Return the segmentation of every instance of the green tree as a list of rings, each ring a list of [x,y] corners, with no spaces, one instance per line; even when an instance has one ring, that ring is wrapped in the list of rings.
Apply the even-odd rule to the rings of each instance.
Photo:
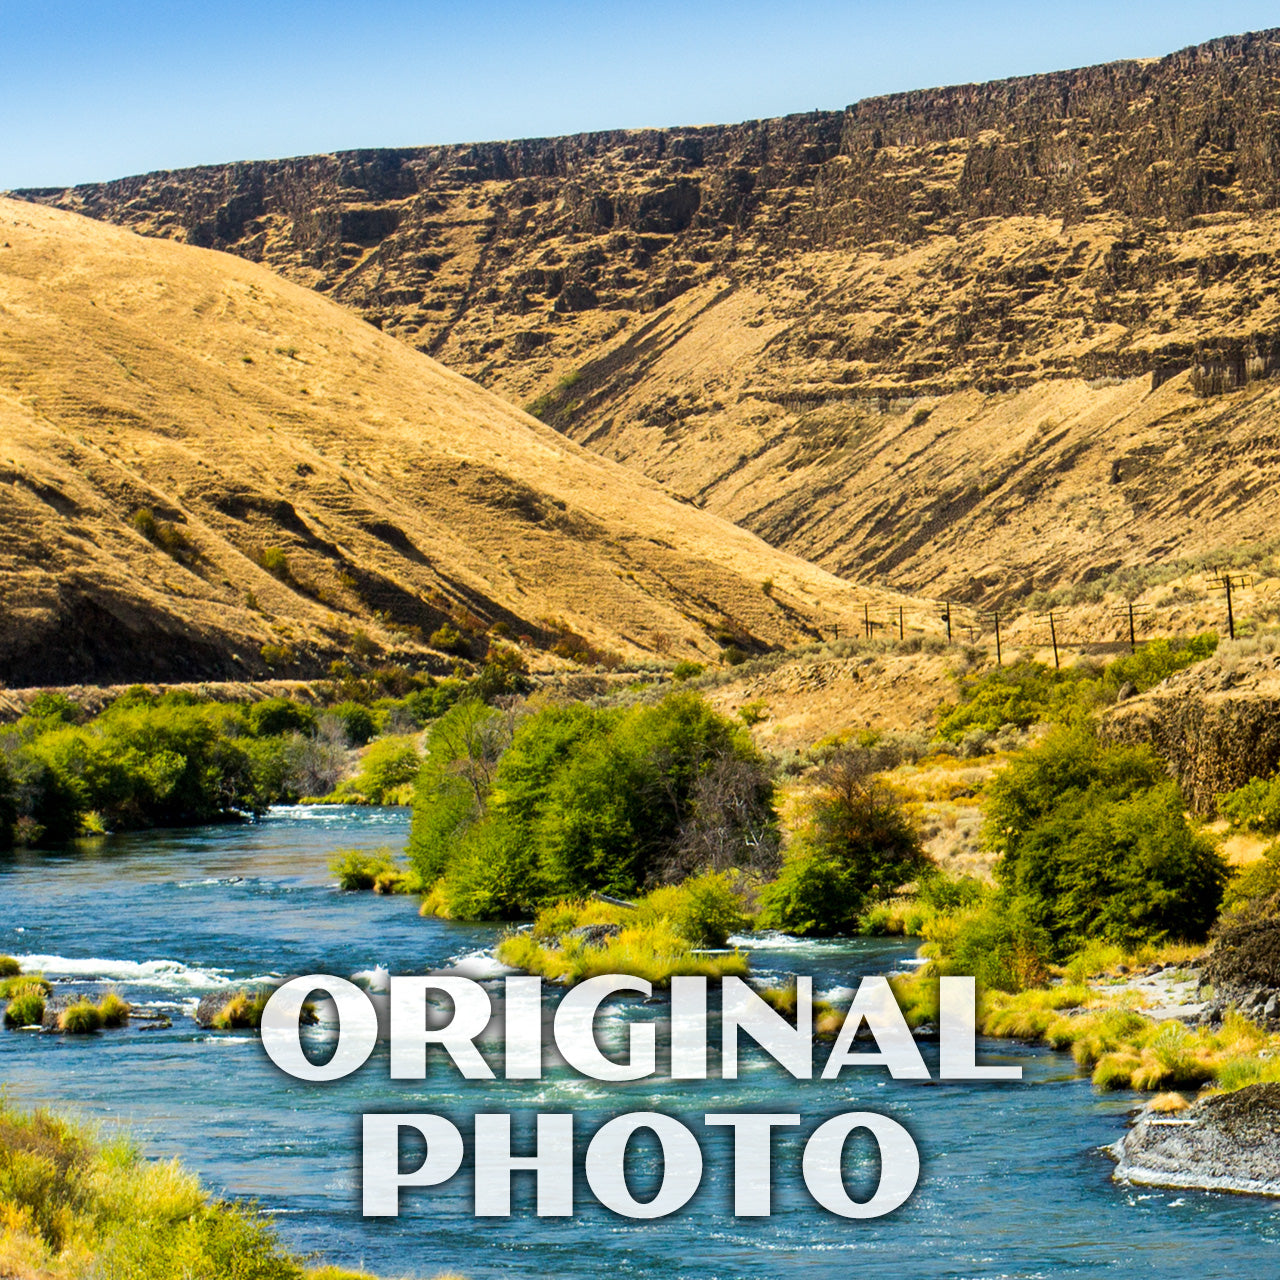
[[[1060,954],[1095,938],[1126,945],[1165,938],[1203,939],[1217,914],[1228,870],[1211,843],[1190,828],[1179,791],[1150,747],[1101,744],[1089,725],[1057,730],[1002,771],[990,785],[984,839],[1001,856],[995,872],[1008,898],[1020,901],[1033,919],[1049,933]]]
[[[912,821],[895,794],[874,771],[874,757],[866,747],[836,752],[820,770],[818,791],[809,804],[804,825],[778,879],[762,891],[763,923],[803,934],[831,935],[853,931],[857,916],[871,900],[888,896],[923,873],[931,866]]]

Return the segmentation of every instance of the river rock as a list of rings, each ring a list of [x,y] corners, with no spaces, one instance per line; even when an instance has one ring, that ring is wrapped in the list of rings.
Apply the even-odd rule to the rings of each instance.
[[[240,993],[239,988],[230,988],[207,994],[201,998],[193,1016],[198,1026],[204,1029],[212,1028],[215,1017],[226,1005]]]
[[[622,933],[622,926],[618,924],[608,923],[578,926],[570,930],[566,937],[581,940],[585,945],[593,947],[602,947],[610,940]]]
[[[77,994],[55,994],[46,998],[42,1023],[42,1029],[47,1032],[55,1032],[59,1030],[58,1021],[60,1015],[64,1010],[80,1001],[82,997]]]
[[[1250,1085],[1236,1092],[1211,1096],[1176,1114],[1160,1114],[1145,1108],[1132,1128],[1111,1148],[1117,1160],[1115,1179],[1142,1184],[1280,1196],[1280,1083]]]
[[[1214,995],[1209,1010],[1212,1020],[1219,1020],[1232,1005],[1250,1019],[1269,1029],[1280,1029],[1280,911],[1275,902],[1249,905],[1224,918],[1216,929],[1215,944],[1201,972],[1201,981],[1212,987]]]

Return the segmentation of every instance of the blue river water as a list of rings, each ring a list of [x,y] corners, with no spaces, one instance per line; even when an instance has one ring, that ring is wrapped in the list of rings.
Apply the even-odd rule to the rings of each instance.
[[[927,1280],[1032,1280],[1039,1277],[1271,1277],[1277,1274],[1280,1205],[1266,1199],[1120,1186],[1100,1149],[1122,1131],[1132,1099],[1098,1096],[1063,1054],[1006,1043],[981,1043],[984,1061],[1022,1063],[1023,1083],[895,1083],[878,1067],[845,1072],[838,1082],[798,1082],[757,1056],[736,1081],[599,1083],[559,1070],[540,1081],[467,1082],[440,1066],[422,1082],[391,1082],[384,1044],[355,1076],[329,1085],[302,1084],[274,1068],[253,1035],[205,1033],[189,1017],[198,996],[229,983],[295,973],[422,973],[447,968],[496,984],[501,974],[489,955],[499,929],[419,918],[415,900],[338,892],[327,869],[335,848],[403,846],[408,822],[403,810],[280,808],[258,824],[112,837],[60,852],[0,855],[0,948],[78,991],[117,987],[133,1004],[172,1016],[169,1029],[130,1029],[83,1039],[14,1032],[0,1033],[0,1085],[20,1104],[48,1104],[129,1128],[149,1155],[178,1155],[220,1193],[258,1200],[293,1249],[388,1277],[430,1278],[448,1270],[469,1277],[662,1277],[671,1280],[811,1280],[871,1274]],[[703,1143],[703,1186],[684,1209],[665,1219],[633,1222],[597,1206],[580,1177],[574,1217],[538,1219],[519,1175],[510,1219],[474,1218],[466,1170],[441,1188],[405,1193],[399,1219],[364,1219],[360,1214],[359,1131],[363,1112],[441,1111],[461,1121],[480,1111],[513,1112],[518,1141],[538,1111],[573,1111],[582,1137],[618,1113],[653,1110],[682,1115]],[[851,1109],[888,1113],[913,1133],[923,1162],[918,1190],[899,1211],[869,1223],[837,1218],[814,1205],[799,1175],[803,1139],[823,1117]],[[846,991],[860,976],[898,969],[913,953],[900,939],[812,943],[766,935],[750,940],[757,975],[813,974],[817,992]],[[799,1111],[807,1123],[775,1138],[774,1213],[767,1220],[733,1218],[731,1131],[702,1128],[704,1111]],[[635,1148],[635,1194],[655,1184],[655,1153]],[[850,1184],[874,1185],[874,1164],[853,1154]],[[607,1017],[606,1037],[623,1033],[622,1013]],[[662,1018],[661,1002],[625,1013]]]

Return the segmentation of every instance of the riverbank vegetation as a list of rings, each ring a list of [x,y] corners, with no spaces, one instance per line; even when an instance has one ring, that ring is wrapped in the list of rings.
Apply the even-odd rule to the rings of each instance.
[[[79,836],[150,827],[196,825],[260,816],[273,804],[309,799],[335,803],[407,804],[420,764],[415,735],[464,697],[483,702],[510,697],[529,687],[518,649],[498,643],[475,676],[439,679],[390,665],[359,672],[348,662],[334,663],[330,680],[317,682],[300,698],[272,697],[253,702],[222,702],[181,689],[155,693],[141,685],[126,691],[95,716],[59,692],[38,695],[18,721],[0,728],[0,848],[21,845],[55,846]]]
[[[656,704],[614,709],[559,703],[532,707],[521,717],[470,701],[458,704],[432,727],[427,740],[427,757],[417,784],[408,857],[441,911],[457,918],[483,919],[529,917],[556,898],[600,892],[623,896],[691,874],[728,867],[763,873],[777,866],[779,835],[769,767],[743,727],[717,714],[697,695],[676,691]]]
[[[711,872],[687,879],[679,886],[660,887],[630,903],[600,898],[560,900],[540,910],[530,930],[511,934],[500,943],[495,954],[500,961],[557,982],[571,984],[605,973],[627,973],[664,986],[677,974],[718,978],[747,975],[749,967],[746,955],[738,949],[727,950],[732,935],[750,927],[751,921],[744,911],[742,897],[727,874]]]
[[[0,1099],[0,1274],[55,1280],[163,1280],[178,1276],[201,1280],[371,1280],[334,1267],[312,1267],[287,1252],[256,1207],[215,1199],[176,1161],[147,1160],[124,1138],[106,1137],[90,1127],[41,1110],[25,1112]]]

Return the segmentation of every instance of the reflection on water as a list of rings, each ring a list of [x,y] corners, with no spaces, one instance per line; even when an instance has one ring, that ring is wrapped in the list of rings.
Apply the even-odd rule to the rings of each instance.
[[[878,1069],[800,1085],[757,1058],[736,1082],[643,1081],[609,1086],[556,1071],[539,1082],[463,1082],[440,1068],[424,1082],[391,1082],[383,1044],[356,1077],[327,1086],[304,1085],[275,1071],[251,1036],[202,1033],[186,1015],[200,995],[224,984],[290,973],[422,972],[451,965],[482,981],[499,981],[489,954],[497,929],[418,918],[415,900],[339,894],[326,869],[335,847],[403,845],[408,821],[404,811],[293,807],[256,824],[116,837],[63,852],[0,856],[0,951],[33,957],[50,975],[120,987],[131,1001],[172,1013],[173,1027],[77,1039],[0,1033],[0,1078],[19,1101],[46,1101],[125,1122],[155,1153],[180,1154],[214,1186],[261,1201],[292,1246],[390,1276],[432,1276],[449,1267],[469,1277],[661,1277],[715,1280],[879,1274],[914,1278],[1271,1276],[1271,1253],[1280,1237],[1280,1207],[1260,1199],[1117,1187],[1097,1148],[1113,1139],[1124,1121],[1126,1100],[1099,1098],[1062,1055],[1011,1045],[985,1045],[988,1060],[1020,1060],[1024,1085],[913,1084],[889,1080]],[[372,1110],[436,1111],[452,1115],[467,1135],[475,1111],[514,1111],[517,1144],[530,1136],[533,1111],[572,1110],[581,1138],[621,1111],[657,1110],[682,1114],[703,1142],[707,1170],[701,1191],[679,1215],[652,1223],[622,1220],[593,1205],[582,1181],[575,1218],[538,1220],[518,1178],[512,1219],[474,1219],[466,1176],[436,1191],[406,1194],[401,1219],[366,1221],[359,1216],[358,1116]],[[814,1208],[798,1175],[803,1136],[825,1115],[856,1108],[890,1113],[913,1132],[922,1155],[921,1187],[903,1209],[878,1222],[853,1224]],[[704,1111],[737,1109],[801,1111],[807,1124],[775,1138],[774,1215],[765,1221],[732,1218],[731,1133],[701,1126]],[[911,950],[896,939],[814,943],[765,935],[746,939],[758,974],[812,973],[819,991],[839,993],[863,975],[902,965]],[[639,1150],[635,1191],[654,1173],[652,1152]],[[657,1004],[628,1009],[629,1016],[664,1017]],[[606,1018],[606,1037],[625,1033],[622,1016]]]

